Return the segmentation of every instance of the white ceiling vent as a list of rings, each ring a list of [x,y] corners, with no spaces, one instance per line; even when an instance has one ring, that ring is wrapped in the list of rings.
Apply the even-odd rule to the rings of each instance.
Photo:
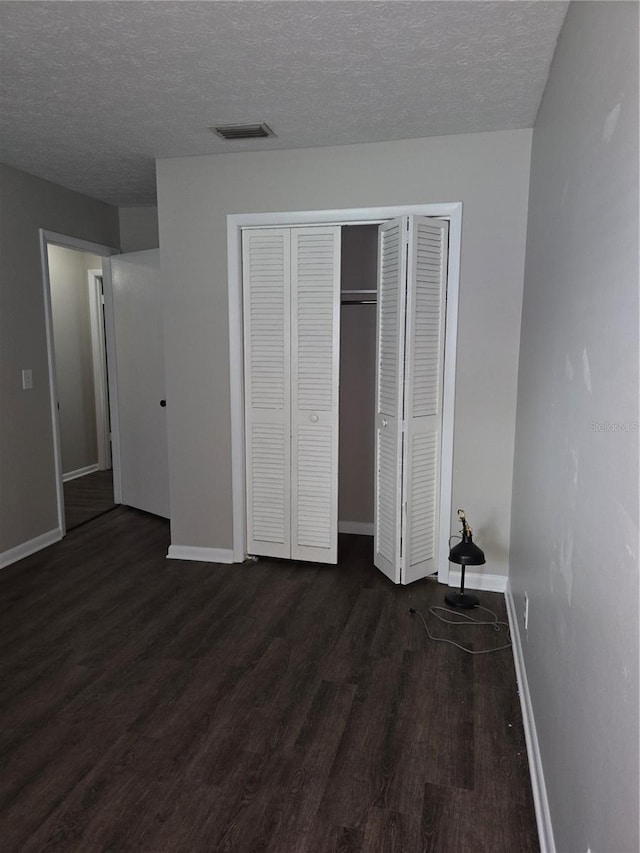
[[[210,129],[221,138],[230,141],[253,139],[258,139],[270,137],[275,137],[275,133],[264,123],[258,124],[240,124],[211,127]]]

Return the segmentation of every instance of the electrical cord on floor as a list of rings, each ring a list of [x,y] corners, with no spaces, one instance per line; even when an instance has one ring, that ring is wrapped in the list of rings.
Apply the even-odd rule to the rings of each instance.
[[[478,605],[473,609],[485,611],[495,618],[489,622],[475,619],[469,615],[440,606],[433,606],[429,608],[429,613],[445,624],[458,625],[463,625],[470,623],[476,625],[491,625],[496,632],[502,631],[500,625],[505,627],[510,638],[509,624],[498,620],[497,614],[487,608]],[[504,645],[489,649],[471,650],[450,639],[435,637],[430,630],[422,612],[411,607],[408,612],[420,616],[427,634],[431,640],[450,644],[469,654],[475,655],[492,653],[512,646],[511,641]],[[437,611],[442,611],[450,616],[460,617],[462,621],[443,618]]]

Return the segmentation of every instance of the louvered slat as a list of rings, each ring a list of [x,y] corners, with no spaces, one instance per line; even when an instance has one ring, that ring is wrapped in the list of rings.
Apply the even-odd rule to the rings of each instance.
[[[290,332],[290,236],[288,229],[247,230],[243,234],[243,273],[245,344],[245,410],[247,517],[247,546],[249,553],[278,557],[290,556],[290,371],[289,366]]]
[[[335,334],[333,321],[334,309],[334,274],[335,242],[333,232],[314,233],[315,229],[306,229],[297,235],[297,274],[295,283],[297,294],[297,312],[294,320],[297,324],[297,369],[294,379],[297,383],[297,409],[324,411],[331,411],[336,393],[333,378],[333,365]]]
[[[376,459],[377,499],[376,549],[385,559],[392,563],[397,559],[397,519],[399,506],[397,451],[395,437],[384,430],[378,430],[377,434]]]
[[[412,566],[424,560],[431,560],[435,555],[435,540],[437,497],[436,493],[438,433],[416,435],[411,442],[410,454],[412,462],[412,475],[408,499],[408,511],[410,515],[410,536],[408,546],[408,564]]]
[[[413,364],[413,417],[438,415],[440,403],[440,360],[442,327],[441,314],[443,310],[442,289],[446,257],[444,251],[446,232],[440,229],[434,234],[429,224],[418,221],[415,225],[415,238],[417,242],[414,273]]]
[[[340,244],[340,228],[328,227],[292,229],[292,340],[291,344],[292,458],[292,558],[332,563],[337,562],[338,411]]]
[[[378,402],[377,409],[379,413],[395,414],[398,404],[399,334],[400,330],[398,312],[402,245],[401,236],[402,222],[398,220],[390,227],[380,233],[379,279],[378,360],[378,386],[377,390]]]
[[[448,230],[446,221],[414,217],[410,220],[409,243],[407,322],[405,401],[405,419],[404,499],[407,506],[405,540],[407,545],[403,571],[403,583],[409,583],[436,570],[439,499],[440,449],[446,279],[446,253]]]
[[[406,290],[406,218],[399,218],[380,226],[378,250],[378,297],[376,383],[376,480],[374,534],[374,564],[394,582],[399,583],[401,579],[401,544],[400,533],[401,515],[402,381],[404,338],[404,310]]]
[[[286,376],[285,355],[285,300],[288,296],[285,279],[285,268],[289,265],[284,253],[288,251],[288,241],[285,233],[256,232],[246,235],[245,274],[249,281],[248,307],[250,331],[250,356],[247,363],[251,407],[284,409]]]
[[[299,426],[297,436],[297,475],[296,514],[297,518],[296,541],[299,546],[330,549],[332,541],[332,521],[331,517],[332,479],[335,467],[332,457],[333,440],[331,427]]]
[[[287,504],[285,490],[289,485],[285,481],[286,456],[285,451],[285,431],[283,425],[273,424],[252,425],[250,434],[251,472],[250,487],[248,494],[251,516],[253,520],[253,539],[260,541],[286,545],[285,505]],[[287,433],[286,442],[290,441]]]

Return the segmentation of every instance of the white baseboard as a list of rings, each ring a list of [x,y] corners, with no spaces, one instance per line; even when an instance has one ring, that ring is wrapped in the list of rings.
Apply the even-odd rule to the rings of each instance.
[[[465,571],[465,589],[469,589],[505,593],[507,588],[507,576],[492,574],[487,574],[480,572],[473,572]],[[450,567],[448,579],[448,586],[460,588],[461,573],[460,570]]]
[[[62,530],[58,527],[10,549],[0,554],[0,569],[5,567],[37,552],[62,539]]]
[[[338,532],[341,533],[370,536],[374,536],[374,526],[373,522],[338,521]]]
[[[63,483],[86,475],[98,471],[100,466],[96,463],[67,473],[62,474]]]
[[[215,563],[230,564],[234,563],[234,555],[232,549],[213,548],[177,545],[170,545],[167,555],[168,559],[184,560]]]
[[[512,643],[513,654],[518,685],[528,757],[533,796],[541,853],[556,853],[556,849],[537,733],[522,648],[522,644],[515,606],[509,583],[508,582],[505,596]]]

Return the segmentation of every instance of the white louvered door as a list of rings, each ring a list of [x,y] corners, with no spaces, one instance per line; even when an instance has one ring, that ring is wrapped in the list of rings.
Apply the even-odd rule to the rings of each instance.
[[[243,234],[243,282],[245,361],[245,412],[247,549],[250,554],[285,558],[290,556],[290,310],[290,229],[247,230]]]
[[[448,222],[424,217],[401,217],[379,227],[378,290],[378,330],[376,396],[376,481],[374,541],[374,564],[394,582],[407,584],[436,570],[443,366]]]
[[[395,583],[401,582],[400,567],[402,485],[402,406],[404,391],[404,347],[406,300],[406,216],[388,222],[379,227],[378,251],[378,284],[375,451],[376,455],[374,541],[374,564]]]
[[[444,331],[447,264],[448,222],[424,217],[411,217],[409,221],[408,240],[405,399],[405,434],[403,472],[403,501],[406,508],[403,537],[402,582],[407,584],[436,571],[440,480],[440,464],[443,382]]]
[[[340,229],[336,227],[292,229],[291,238],[292,264],[291,406],[292,410],[292,531],[291,558],[320,562],[337,563],[338,415],[340,290]]]
[[[247,550],[252,554],[330,563],[337,563],[338,411],[340,278],[340,227],[313,227],[309,228],[247,230],[243,232],[243,271],[245,326],[245,382],[247,529]]]

